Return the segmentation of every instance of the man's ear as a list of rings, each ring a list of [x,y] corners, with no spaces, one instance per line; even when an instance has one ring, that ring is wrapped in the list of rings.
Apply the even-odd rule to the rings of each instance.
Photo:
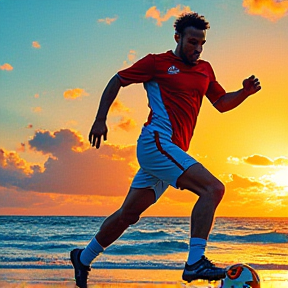
[[[180,34],[176,32],[174,35],[174,40],[175,38],[176,43],[179,43],[180,39]]]

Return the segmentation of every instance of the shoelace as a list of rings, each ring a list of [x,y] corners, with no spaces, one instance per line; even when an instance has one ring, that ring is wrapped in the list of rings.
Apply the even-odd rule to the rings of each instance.
[[[207,267],[215,267],[215,265],[212,261],[207,258],[208,257],[203,256],[203,260],[204,260]]]

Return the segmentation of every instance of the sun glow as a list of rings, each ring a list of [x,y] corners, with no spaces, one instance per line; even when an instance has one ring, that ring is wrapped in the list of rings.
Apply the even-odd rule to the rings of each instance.
[[[271,181],[276,182],[274,183],[278,184],[276,185],[284,188],[284,190],[288,192],[288,167],[280,170],[271,175]]]

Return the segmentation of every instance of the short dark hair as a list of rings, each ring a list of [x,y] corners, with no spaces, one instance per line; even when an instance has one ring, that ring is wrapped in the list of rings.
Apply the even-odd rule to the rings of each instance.
[[[209,23],[205,18],[205,17],[195,12],[191,12],[187,13],[184,13],[179,16],[176,20],[174,24],[175,32],[180,34],[183,35],[185,28],[192,26],[197,29],[204,30],[209,29],[210,27]]]

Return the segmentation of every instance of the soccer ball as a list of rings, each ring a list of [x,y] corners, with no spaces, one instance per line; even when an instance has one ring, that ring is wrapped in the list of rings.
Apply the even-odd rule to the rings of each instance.
[[[260,288],[260,280],[258,275],[254,269],[248,265],[244,264],[236,264],[229,267],[228,268],[226,275],[227,274],[226,278],[221,281],[221,283],[220,288]]]

